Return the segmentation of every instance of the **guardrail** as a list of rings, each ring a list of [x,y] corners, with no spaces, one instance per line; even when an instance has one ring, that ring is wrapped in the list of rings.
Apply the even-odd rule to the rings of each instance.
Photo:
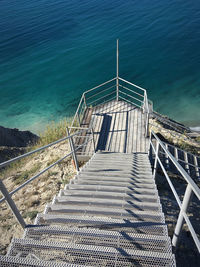
[[[145,113],[145,135],[148,136],[149,130],[149,101],[147,97],[147,93],[146,89],[145,89],[119,77],[116,77],[99,85],[88,90],[83,93],[71,125],[72,127],[76,126],[77,121],[79,126],[81,126],[81,122],[84,116],[85,110],[86,112],[87,107],[91,107],[101,105],[107,102],[114,100],[123,100],[143,110],[143,113]]]
[[[191,153],[181,149],[173,145],[163,142],[166,147],[169,151],[176,159],[185,170],[191,177],[200,181],[200,157],[197,156]],[[169,165],[169,161],[167,155],[166,157],[165,153],[160,151],[161,154],[165,156],[164,157],[162,161],[166,168],[171,169],[172,169]]]
[[[66,155],[53,163],[46,168],[41,171],[37,174],[33,176],[26,181],[15,189],[13,191],[9,192],[8,191],[4,184],[2,180],[0,178],[0,190],[3,195],[4,196],[0,199],[0,203],[4,202],[2,201],[7,201],[8,204],[16,218],[23,228],[25,228],[26,224],[24,220],[17,207],[12,199],[12,195],[14,195],[14,194],[39,177],[51,168],[62,161],[68,157],[72,155],[73,158],[75,163],[76,169],[78,171],[79,171],[79,167],[77,159],[77,151],[81,149],[85,144],[85,143],[79,145],[75,147],[73,139],[77,136],[81,136],[79,135],[85,130],[89,130],[89,129],[93,132],[92,128],[78,128],[78,131],[72,134],[69,134],[69,130],[67,127],[66,129],[68,136],[65,137],[49,144],[41,147],[29,152],[2,163],[0,163],[0,168],[6,167],[12,163],[29,156],[40,151],[41,151],[54,145],[60,143],[64,141],[69,140],[71,151],[71,152]],[[93,144],[94,142],[94,138],[86,140],[87,144],[88,143],[93,140]]]
[[[158,137],[153,131],[151,131],[150,138],[150,143],[149,156],[151,156],[151,153],[154,152],[155,156],[154,164],[153,169],[153,176],[155,177],[157,170],[158,164],[163,172],[173,193],[178,205],[180,209],[180,211],[175,229],[173,236],[172,243],[174,247],[177,247],[177,245],[182,229],[183,224],[185,219],[185,221],[194,241],[199,252],[200,252],[200,242],[196,233],[191,223],[189,218],[186,213],[192,196],[194,193],[198,199],[199,201],[200,199],[200,190],[199,188],[188,174],[168,150],[165,145]],[[159,156],[160,151],[161,152],[165,153],[166,156],[176,168],[177,170],[187,183],[187,185],[183,199],[183,201],[181,201],[177,193],[175,188],[172,183],[166,170]],[[154,147],[154,145],[152,139],[153,138],[154,138],[156,143]]]

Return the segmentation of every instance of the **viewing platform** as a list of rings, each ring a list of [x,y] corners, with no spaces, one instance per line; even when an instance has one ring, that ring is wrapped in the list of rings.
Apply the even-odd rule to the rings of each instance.
[[[112,152],[132,153],[135,152],[148,153],[148,144],[149,140],[145,136],[145,122],[144,115],[141,109],[124,101],[118,101],[114,100],[104,104],[103,104],[93,108],[89,108],[85,113],[85,116],[81,125],[81,128],[85,126],[84,122],[88,121],[89,128],[93,127],[94,134],[95,148],[96,151],[100,150]],[[89,153],[89,154],[93,153],[93,146],[90,141],[86,147],[83,152]]]

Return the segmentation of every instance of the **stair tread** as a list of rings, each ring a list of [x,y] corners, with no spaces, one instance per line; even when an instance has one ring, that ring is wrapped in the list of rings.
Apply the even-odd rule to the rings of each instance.
[[[66,185],[66,188],[74,189],[85,190],[85,189],[97,190],[103,192],[126,192],[124,193],[131,192],[144,192],[147,194],[153,194],[157,193],[157,189],[155,188],[145,188],[137,187],[133,188],[132,186],[122,187],[118,185],[119,186],[112,186],[99,184],[95,185],[85,184],[68,184],[70,185]]]
[[[59,194],[59,196],[70,196],[74,198],[86,198],[88,197],[106,199],[114,199],[135,200],[133,199],[138,200],[142,199],[151,202],[157,202],[158,195],[156,193],[153,195],[144,194],[130,193],[112,192],[112,194],[110,194],[110,192],[97,191],[77,190],[73,190],[67,189],[69,190],[61,190]]]
[[[87,228],[92,228],[104,230],[115,231],[123,231],[135,233],[146,233],[154,235],[162,235],[168,236],[167,226],[164,222],[164,217],[161,222],[141,221],[136,220],[136,221],[130,219],[114,218],[110,218],[106,216],[104,217],[95,217],[79,215],[75,215],[71,216],[72,215],[58,214],[38,214],[35,221],[35,225],[62,225],[70,227],[74,227]]]
[[[17,257],[7,256],[1,256],[0,254],[0,266],[3,267],[8,267],[6,266],[13,267],[19,266],[22,267],[51,267],[49,266],[56,267],[84,267],[84,265],[75,264],[59,262],[55,262],[44,260],[40,260],[36,259],[36,256],[34,259],[34,255],[33,255],[28,258]],[[89,265],[87,266],[89,267]],[[19,265],[16,265],[17,264]]]
[[[104,261],[108,264],[116,264],[124,262],[124,266],[128,266],[136,260],[140,261],[141,263],[145,262],[148,263],[160,263],[159,267],[160,266],[165,266],[165,264],[174,262],[174,258],[172,254],[166,252],[164,253],[160,252],[150,251],[131,249],[123,249],[112,247],[107,247],[91,245],[76,244],[57,242],[47,242],[39,241],[31,239],[18,239],[14,238],[11,247],[10,252],[11,256],[16,255],[19,251],[23,252],[24,256],[33,253],[37,257],[42,259],[56,259],[62,262],[81,264],[80,263],[90,264],[92,265],[96,263],[100,260]]]
[[[98,206],[100,209],[100,206],[103,206],[105,208],[109,206],[110,208],[110,206],[113,208],[126,208],[135,209],[145,207],[154,210],[160,209],[161,207],[160,203],[158,202],[154,203],[150,202],[125,200],[108,199],[92,198],[85,199],[81,198],[72,198],[69,196],[59,196],[61,197],[56,197],[54,198],[56,202],[54,203],[66,203],[66,206],[71,205],[78,205],[81,207],[86,205],[91,206]]]
[[[53,204],[50,204],[46,205],[45,213],[61,213],[68,214],[72,215],[81,214],[85,216],[92,216],[103,217],[107,216],[113,218],[120,218],[125,219],[125,218],[133,220],[142,221],[162,222],[164,222],[164,214],[160,211],[155,212],[155,211],[138,210],[117,208],[101,208],[93,206],[75,206],[69,205]]]

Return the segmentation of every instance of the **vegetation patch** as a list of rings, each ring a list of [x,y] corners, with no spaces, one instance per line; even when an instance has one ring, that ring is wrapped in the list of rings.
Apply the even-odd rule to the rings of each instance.
[[[40,166],[41,168],[41,163],[36,163],[30,170],[26,170],[21,173],[20,174],[15,176],[14,178],[15,184],[17,184],[18,185],[23,183],[24,182],[33,175],[37,172],[39,172]]]
[[[25,218],[30,218],[32,220],[37,216],[38,212],[37,210],[32,210],[34,211],[29,211],[24,213],[23,216]]]

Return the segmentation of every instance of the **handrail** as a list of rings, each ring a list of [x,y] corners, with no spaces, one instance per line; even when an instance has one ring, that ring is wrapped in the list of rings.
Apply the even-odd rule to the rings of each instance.
[[[186,164],[199,169],[200,171],[200,166],[195,165],[189,162],[187,162],[184,160],[179,158],[176,160]],[[160,153],[165,155],[167,153],[160,151]],[[164,142],[162,143],[169,145],[170,147],[170,145]],[[187,153],[193,155],[193,154],[186,152]],[[179,149],[182,151],[185,151],[183,150]]]
[[[116,92],[114,91],[110,93],[101,97],[98,99],[92,101],[87,104],[90,105],[102,99],[103,99],[108,96],[112,95],[112,94]]]
[[[6,200],[16,218],[23,228],[26,227],[26,223],[25,223],[23,218],[20,213],[11,197],[11,196],[17,192],[25,186],[40,176],[51,168],[71,155],[76,158],[76,151],[77,151],[86,144],[90,142],[92,139],[90,139],[83,144],[75,148],[73,142],[73,137],[77,136],[79,134],[84,130],[88,130],[87,128],[83,128],[82,130],[78,129],[79,131],[73,134],[68,134],[68,136],[46,145],[32,151],[24,154],[8,161],[1,163],[0,167],[5,167],[13,162],[21,159],[31,155],[46,148],[48,148],[53,145],[69,139],[71,148],[71,152],[66,155],[60,159],[56,161],[35,175],[30,178],[22,184],[15,189],[10,192],[8,192],[8,191],[4,184],[2,180],[0,178],[0,190],[4,197],[0,199],[0,203],[1,203]],[[76,166],[78,172],[79,168],[77,163]],[[94,137],[92,133],[93,140],[94,143]],[[93,134],[93,130],[90,128],[92,132]]]
[[[139,102],[143,103],[145,102],[141,100],[136,98],[136,97],[130,95],[120,90],[119,91],[119,92],[125,95],[134,99]]]
[[[104,86],[104,85],[109,83],[117,79],[117,77],[115,77],[97,86],[85,91],[84,93],[87,94],[87,93],[92,91],[100,87]]]
[[[143,98],[144,98],[144,95],[139,94],[138,92],[134,91],[127,87],[120,84],[119,85],[119,86],[129,91],[134,93]]]
[[[4,167],[16,161],[31,155],[35,153],[45,149],[51,146],[59,143],[68,139],[69,139],[69,137],[66,137],[62,138],[51,143],[41,147],[32,151],[26,153],[22,155],[21,155],[9,160],[2,163],[0,163],[0,168]],[[72,137],[77,134],[78,133],[70,135],[72,136]]]
[[[108,102],[109,101],[116,99],[117,101],[122,100],[123,100],[140,108],[143,108],[143,112],[145,113],[145,136],[147,137],[149,133],[149,107],[148,102],[147,93],[146,89],[143,88],[124,79],[117,76],[103,83],[88,90],[87,90],[83,93],[73,119],[71,126],[75,126],[74,123],[77,118],[78,120],[79,126],[81,126],[81,122],[80,115],[83,118],[85,110],[87,106],[92,105],[97,106],[100,101],[102,105],[104,102],[105,104],[104,98],[109,98]],[[119,80],[138,89],[142,91],[140,93],[130,88],[129,88],[122,84],[119,84]],[[117,81],[115,85],[107,87],[108,88],[103,88],[99,91],[100,88],[112,82]],[[115,86],[115,90],[114,90],[110,93],[105,95],[104,93],[110,89],[114,88]],[[125,91],[127,90],[134,94],[135,95],[130,95]],[[116,97],[113,98],[112,96],[116,91]],[[93,92],[92,96],[87,94],[91,92]],[[122,94],[127,97],[126,98],[120,95],[121,94]],[[93,98],[95,99],[89,102],[88,100],[92,99]],[[139,101],[142,105],[141,107],[138,103]],[[119,87],[123,89],[119,90]],[[98,90],[97,92],[94,90]],[[96,96],[100,95],[100,97]]]
[[[78,115],[78,114],[81,104],[84,100],[84,98],[85,94],[83,93],[82,95],[79,103],[76,111],[74,117],[72,121],[72,124],[70,125],[73,125],[75,120]],[[79,117],[78,116],[78,118],[79,118]]]
[[[150,148],[152,147],[153,150],[155,154],[155,158],[153,172],[153,176],[155,177],[157,169],[157,164],[159,163],[162,170],[169,184],[172,191],[179,206],[180,210],[179,216],[177,222],[174,233],[172,241],[173,246],[176,247],[178,242],[179,237],[181,232],[183,223],[183,219],[184,219],[190,231],[197,248],[200,253],[200,242],[191,223],[189,218],[186,213],[192,196],[193,192],[199,200],[200,200],[200,189],[195,183],[192,179],[178,162],[168,150],[165,145],[158,137],[153,131],[151,131],[150,142]],[[182,203],[168,175],[166,170],[159,157],[159,152],[160,154],[159,148],[161,147],[162,149],[177,169],[181,175],[185,180],[187,182],[187,186],[183,199]],[[154,146],[152,140],[151,140],[153,136],[156,140],[156,149]],[[150,154],[150,149],[149,152]]]
[[[109,90],[110,89],[115,87],[117,85],[112,85],[114,86],[111,86],[94,94],[88,97],[87,96],[87,100],[88,100],[94,97],[99,94],[103,94],[102,93]]]
[[[159,143],[159,144],[167,155],[171,160],[175,166],[179,171],[183,177],[192,188],[195,194],[200,201],[200,189],[192,179],[183,168],[177,161],[171,153],[167,150],[165,146],[155,133],[152,130],[151,132],[154,137]]]
[[[146,91],[146,89],[142,88],[143,87],[137,86],[137,85],[130,82],[126,80],[119,77],[119,80],[123,81],[137,88],[143,90],[141,91]]]

